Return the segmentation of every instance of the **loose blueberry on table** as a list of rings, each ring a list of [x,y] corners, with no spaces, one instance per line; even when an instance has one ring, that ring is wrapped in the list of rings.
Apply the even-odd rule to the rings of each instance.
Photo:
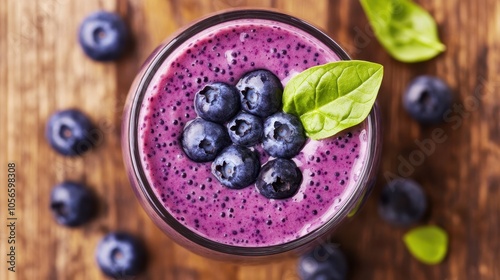
[[[67,181],[57,185],[52,189],[50,200],[50,207],[54,217],[59,224],[72,227],[81,225],[87,222],[95,216],[97,207],[97,200],[95,196],[89,188],[82,184]]]
[[[424,124],[429,124],[438,123],[443,121],[445,112],[451,107],[453,97],[452,96],[451,90],[445,82],[436,77],[424,75],[416,78],[410,83],[403,95],[403,105],[410,115],[416,120]]]
[[[78,36],[79,42],[86,55],[97,61],[109,61],[117,59],[124,53],[129,39],[129,31],[123,19],[118,14],[104,11],[99,11],[91,14],[84,19],[80,26]]]
[[[390,182],[382,191],[379,201],[378,211],[380,216],[389,223],[399,226],[407,226],[418,222],[423,216],[427,208],[427,200],[421,186],[415,181],[408,179],[397,179]]]
[[[125,232],[114,232],[106,235],[99,243],[96,249],[95,255],[98,264],[103,273],[110,277],[121,278],[139,275],[145,268],[147,255],[145,247],[141,241],[135,237]]]
[[[98,140],[94,134],[93,136],[94,126],[88,117],[80,111],[75,109],[68,109],[54,113],[49,119],[46,125],[45,136],[52,148],[56,151],[63,155],[70,156],[80,155],[86,152],[94,146]]]
[[[325,243],[314,248],[314,249],[300,257],[298,263],[298,271],[302,280],[344,280],[347,278],[348,266],[346,258],[342,251],[338,247],[337,245],[330,243]]]

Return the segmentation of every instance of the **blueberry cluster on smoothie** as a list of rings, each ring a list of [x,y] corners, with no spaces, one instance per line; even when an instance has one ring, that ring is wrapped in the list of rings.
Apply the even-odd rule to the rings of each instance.
[[[365,163],[369,138],[366,123],[349,128],[329,138],[318,140],[307,138],[297,117],[283,112],[281,96],[276,91],[282,90],[293,76],[314,66],[340,60],[337,54],[306,32],[289,25],[268,20],[246,19],[226,22],[203,31],[187,40],[167,57],[154,76],[147,90],[139,112],[138,139],[139,151],[146,177],[157,198],[168,213],[181,224],[197,234],[213,241],[228,245],[258,247],[276,245],[292,241],[305,235],[326,223],[341,209],[347,197],[353,192]],[[266,97],[266,101],[258,106],[258,97]]]
[[[211,83],[207,85],[194,96],[194,107],[199,117],[189,122],[184,129],[181,142],[183,150],[190,159],[196,162],[203,162],[212,161],[211,168],[212,175],[223,185],[231,189],[240,189],[248,187],[257,181],[256,187],[263,196],[270,198],[288,198],[294,195],[297,191],[302,179],[302,174],[293,161],[289,160],[297,154],[303,146],[306,140],[305,132],[299,119],[293,115],[281,112],[283,88],[280,80],[270,71],[259,69],[245,74],[235,86],[220,82]],[[277,158],[267,162],[262,168],[257,150],[261,146],[268,155]]]

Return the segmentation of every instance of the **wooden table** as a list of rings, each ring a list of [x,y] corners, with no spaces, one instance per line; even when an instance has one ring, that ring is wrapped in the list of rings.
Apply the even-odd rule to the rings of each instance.
[[[0,279],[104,279],[94,260],[94,249],[101,236],[112,230],[127,230],[145,239],[151,258],[147,273],[136,279],[249,279],[298,279],[295,272],[296,259],[284,259],[264,265],[244,267],[209,260],[195,255],[180,247],[160,232],[138,204],[131,190],[124,170],[120,148],[120,124],[123,103],[132,79],[147,56],[159,42],[178,28],[203,15],[223,8],[246,6],[272,7],[307,20],[323,28],[355,58],[379,62],[385,66],[385,76],[379,100],[383,115],[384,133],[384,150],[378,183],[372,196],[357,217],[345,225],[333,237],[347,254],[350,262],[352,279],[500,279],[500,147],[500,53],[500,2],[494,0],[472,1],[444,1],[418,0],[438,21],[440,36],[448,48],[444,54],[426,63],[404,64],[391,59],[374,38],[358,1],[352,0],[329,1],[325,0],[290,1],[284,0],[171,0],[88,0],[82,1],[60,0],[1,0],[0,5],[0,115],[1,163],[0,218],[3,224],[7,221],[6,185],[7,162],[16,163],[17,188],[16,220],[16,273],[7,272],[7,239],[9,232],[4,225],[0,228]],[[450,233],[450,248],[448,258],[441,265],[429,266],[421,264],[409,255],[401,240],[407,229],[392,228],[376,215],[377,199],[387,172],[397,173],[402,160],[408,160],[412,157],[414,170],[405,175],[418,180],[424,187],[432,206],[425,224],[438,224]],[[134,48],[126,57],[115,63],[97,63],[85,58],[76,41],[78,25],[87,14],[98,9],[117,11],[127,19],[135,38]],[[411,120],[401,105],[401,94],[410,79],[421,74],[437,75],[447,81],[455,91],[455,121],[431,127],[424,127]],[[51,150],[44,138],[44,126],[49,115],[55,110],[76,107],[89,114],[104,132],[104,141],[97,149],[81,157],[65,158]],[[66,179],[81,181],[92,187],[101,198],[102,210],[96,220],[78,229],[69,229],[56,225],[49,210],[49,194],[53,185]],[[415,142],[430,138],[436,129],[441,129],[447,138],[445,142],[437,144],[434,152],[418,161],[415,156],[419,148]]]

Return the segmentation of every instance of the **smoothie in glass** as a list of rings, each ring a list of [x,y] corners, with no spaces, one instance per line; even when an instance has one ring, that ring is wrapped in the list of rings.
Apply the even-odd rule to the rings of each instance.
[[[334,42],[318,30],[303,22],[279,13],[257,10],[232,11],[202,20],[159,49],[142,71],[130,94],[123,127],[125,160],[134,189],[144,207],[162,229],[182,244],[199,253],[213,255],[265,256],[300,248],[327,234],[358,205],[370,188],[378,158],[377,126],[375,111],[361,124],[329,138],[317,141],[309,138],[300,153],[292,159],[301,171],[303,177],[298,191],[293,197],[285,199],[269,199],[260,194],[254,184],[242,189],[230,189],[220,184],[211,173],[211,163],[198,163],[188,159],[181,146],[181,136],[186,123],[195,118],[194,97],[207,83],[220,82],[235,85],[244,74],[257,69],[267,69],[279,78],[283,86],[296,74],[313,66],[349,58]],[[261,166],[270,159],[264,150],[256,146]]]

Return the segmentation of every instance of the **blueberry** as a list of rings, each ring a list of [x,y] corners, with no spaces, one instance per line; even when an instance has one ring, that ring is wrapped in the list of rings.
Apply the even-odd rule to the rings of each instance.
[[[91,122],[88,117],[81,112],[75,109],[69,109],[54,113],[47,122],[45,134],[50,145],[58,152],[63,155],[70,156],[80,155],[87,151],[98,143],[100,135]]]
[[[256,182],[256,186],[261,195],[271,199],[285,199],[294,196],[297,192],[302,181],[302,174],[301,172],[293,161],[286,159],[279,159],[272,160],[263,165]]]
[[[263,132],[263,125],[262,120],[258,117],[249,113],[241,112],[232,119],[227,125],[229,135],[233,143],[240,145],[247,146],[252,146],[260,142],[262,138]]]
[[[110,277],[121,279],[127,277],[136,276],[145,270],[147,253],[144,244],[137,238],[125,232],[114,232],[106,235],[99,243],[96,249],[96,259],[99,266],[103,273]]]
[[[220,123],[225,123],[237,113],[240,107],[240,100],[238,90],[233,86],[223,83],[216,82],[211,84],[206,85],[203,89],[196,93],[194,102],[196,111],[199,117],[209,121]]]
[[[403,95],[403,105],[410,115],[416,120],[424,124],[428,124],[437,123],[443,121],[443,114],[451,107],[452,101],[452,94],[451,90],[445,82],[438,78],[424,75],[416,78],[410,83]]]
[[[395,179],[388,184],[382,191],[379,201],[378,210],[380,216],[385,220],[393,225],[406,226],[416,223],[423,217],[427,207],[427,201],[423,191],[420,185],[414,181],[409,179]]]
[[[342,251],[337,247],[339,246],[330,243],[326,243],[317,247],[300,257],[298,263],[298,271],[302,280],[343,280],[347,278],[348,266],[346,258]]]
[[[95,196],[89,188],[81,184],[73,182],[66,181],[55,186],[51,192],[50,203],[50,207],[54,217],[59,224],[72,227],[81,225],[89,221],[95,216],[97,207],[97,200]]]
[[[283,87],[278,77],[277,77],[271,72],[267,70],[255,70],[244,75],[238,82],[236,86],[240,92],[241,105],[244,110],[252,114],[262,117],[266,117],[281,110],[282,102]]]
[[[220,154],[211,165],[212,173],[222,185],[232,189],[242,189],[254,183],[259,173],[260,167],[260,163],[256,152],[244,147],[232,145],[226,148]]]
[[[226,130],[222,125],[207,121],[200,118],[197,118],[188,123],[184,129],[182,137],[182,147],[187,156],[192,160],[196,162],[206,162],[214,160],[221,150],[225,147],[230,145],[231,141]]]
[[[293,115],[280,112],[267,118],[264,123],[264,129],[263,148],[270,156],[285,158],[291,158],[300,152],[306,140],[303,127],[299,119]]]
[[[117,59],[124,53],[129,37],[129,33],[126,25],[122,18],[118,14],[104,11],[97,11],[87,16],[80,25],[79,32],[79,42],[86,55],[97,61],[109,61]]]

